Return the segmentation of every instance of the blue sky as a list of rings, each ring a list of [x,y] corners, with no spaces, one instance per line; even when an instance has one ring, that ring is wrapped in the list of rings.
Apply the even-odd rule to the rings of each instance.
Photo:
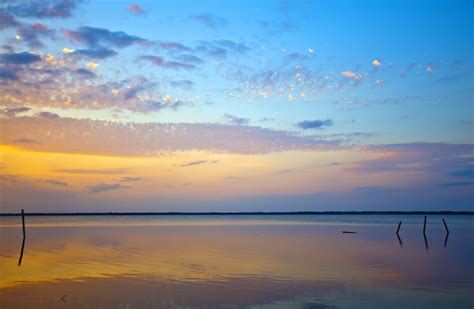
[[[251,209],[253,201],[268,201],[269,210],[282,193],[302,201],[301,208],[310,209],[315,196],[330,194],[330,209],[348,207],[344,197],[360,194],[359,188],[384,187],[375,194],[383,196],[387,187],[403,195],[408,204],[417,207],[412,189],[434,193],[442,183],[447,191],[445,200],[435,208],[451,207],[449,200],[462,200],[464,206],[472,204],[472,163],[473,123],[473,1],[88,1],[66,0],[28,1],[11,0],[0,5],[0,107],[3,111],[4,180],[18,192],[44,192],[48,194],[77,194],[76,200],[79,204],[89,199],[110,205],[125,195],[145,200],[147,205],[164,198],[173,210],[188,207],[205,210],[214,189],[220,188],[223,194],[215,203],[225,205],[238,198],[246,198]],[[191,162],[208,162],[196,166],[194,182],[183,191],[179,184],[188,183],[186,174],[171,171],[165,178],[135,175],[145,171],[124,167],[122,176],[140,178],[134,186],[121,184],[104,172],[95,185],[91,172],[87,178],[56,171],[54,167],[31,174],[16,161],[22,151],[53,164],[55,155],[84,155],[80,162],[100,167],[99,160],[84,156],[110,156],[107,167],[117,158],[138,157],[157,174]],[[320,173],[311,168],[327,165],[329,153],[344,160],[346,167]],[[34,181],[54,184],[49,179],[68,185],[50,188],[33,186]],[[19,202],[18,195],[11,193],[6,209],[14,208]],[[255,167],[245,175],[233,176],[244,170],[232,161]],[[175,160],[168,169],[159,163],[163,157]],[[152,184],[171,190],[152,194]],[[90,187],[105,189],[103,195],[91,194]],[[291,171],[268,177],[270,165],[275,171]],[[365,165],[377,167],[365,178]],[[79,166],[62,166],[62,170],[78,170]],[[321,187],[311,188],[305,182],[321,183]],[[254,184],[260,191],[247,188],[245,182]],[[221,180],[241,180],[228,185]],[[199,195],[197,204],[188,201]],[[371,199],[365,195],[360,205]],[[86,166],[80,166],[81,170],[92,171]],[[228,157],[216,159],[221,153]]]

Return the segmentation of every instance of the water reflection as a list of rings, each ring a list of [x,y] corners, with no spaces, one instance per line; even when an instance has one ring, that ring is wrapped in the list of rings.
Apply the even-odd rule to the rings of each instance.
[[[349,307],[364,304],[368,307],[381,303],[388,304],[392,301],[399,307],[404,303],[416,302],[422,307],[450,307],[454,304],[470,305],[472,287],[471,257],[474,251],[472,245],[472,225],[456,225],[452,227],[454,235],[449,250],[445,250],[442,243],[433,243],[427,255],[417,242],[420,238],[419,225],[403,225],[404,245],[397,233],[398,243],[393,239],[394,224],[351,224],[347,223],[321,224],[279,223],[245,224],[240,221],[209,225],[162,225],[98,226],[85,219],[84,224],[65,227],[42,225],[28,228],[29,238],[27,256],[20,267],[15,267],[21,234],[17,227],[0,226],[0,305],[7,307],[50,307],[63,303],[62,296],[69,306],[86,307],[130,306],[135,307],[228,307],[277,305],[284,307]],[[429,229],[430,238],[445,234],[440,224]],[[357,230],[357,234],[349,236],[342,234],[342,230]]]

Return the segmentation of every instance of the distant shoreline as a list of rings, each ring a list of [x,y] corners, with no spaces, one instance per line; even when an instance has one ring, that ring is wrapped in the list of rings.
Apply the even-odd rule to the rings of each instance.
[[[25,216],[141,216],[145,215],[150,216],[221,216],[244,215],[474,215],[474,211],[298,211],[296,212],[56,212],[52,213],[42,212],[25,212]],[[0,213],[0,217],[17,216],[21,216],[21,213]]]

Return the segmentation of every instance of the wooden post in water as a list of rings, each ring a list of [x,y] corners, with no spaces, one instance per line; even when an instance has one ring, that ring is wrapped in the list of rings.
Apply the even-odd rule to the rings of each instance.
[[[444,226],[446,230],[447,234],[449,234],[449,230],[447,226],[446,222],[444,218],[442,218],[442,220],[444,224]]]
[[[21,265],[24,249],[25,242],[26,236],[25,222],[24,215],[24,211],[25,210],[21,209],[22,222],[22,226],[23,236],[22,245],[19,259],[18,264],[19,267]]]
[[[24,209],[21,209],[22,220],[22,224],[23,238],[26,238],[25,223],[24,213]]]
[[[426,235],[426,228],[427,216],[424,216],[423,234],[424,237],[425,247],[427,251],[429,249],[428,244],[427,238]]]
[[[426,230],[426,228],[427,216],[424,216],[424,223],[423,230],[423,234],[425,234]]]
[[[402,222],[401,220],[398,225],[398,227],[396,233],[399,243],[402,248],[403,244],[403,243],[399,235],[399,232]]]

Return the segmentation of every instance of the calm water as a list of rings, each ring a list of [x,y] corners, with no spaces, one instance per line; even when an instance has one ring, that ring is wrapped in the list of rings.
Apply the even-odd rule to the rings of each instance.
[[[238,216],[64,217],[27,217],[27,236],[22,264],[18,266],[22,235],[20,217],[0,218],[0,308],[53,308],[57,307],[102,308],[241,308],[474,308],[474,233],[473,216],[445,216],[451,231],[445,247],[445,232],[440,216],[429,216],[427,230],[427,250],[422,231],[423,215],[332,215],[282,216]],[[403,221],[400,233],[402,244],[394,234],[399,220]],[[358,232],[355,234],[342,234],[343,230]]]

